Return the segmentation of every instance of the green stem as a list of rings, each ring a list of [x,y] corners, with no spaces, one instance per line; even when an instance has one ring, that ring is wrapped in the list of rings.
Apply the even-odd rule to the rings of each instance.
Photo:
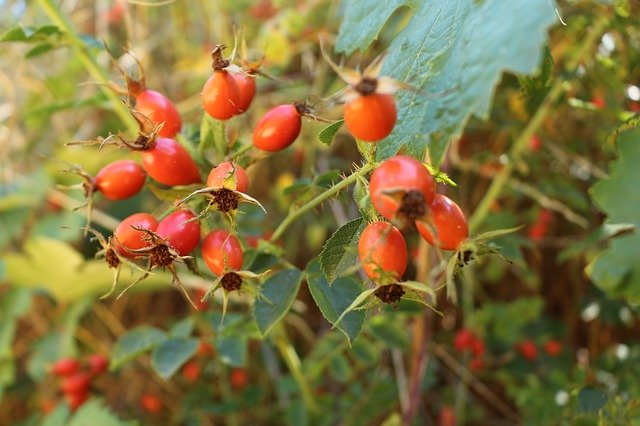
[[[501,170],[494,178],[486,193],[470,218],[469,222],[470,234],[475,233],[487,215],[492,204],[502,193],[515,169],[516,159],[525,150],[530,139],[541,125],[544,119],[549,113],[555,103],[564,92],[565,80],[559,76],[555,81],[540,106],[516,140],[509,151],[509,160]],[[565,68],[569,73],[573,73],[591,50],[594,43],[598,40],[609,22],[609,15],[605,13],[600,15],[599,20],[592,26],[581,47],[568,62]]]
[[[275,230],[270,240],[272,243],[278,240],[290,225],[301,216],[318,205],[330,198],[342,190],[355,183],[357,179],[371,171],[374,167],[374,164],[369,163],[354,172],[348,177],[336,184],[319,195],[301,206],[300,208],[291,209],[287,215]]]
[[[299,357],[294,348],[289,340],[285,330],[282,325],[279,325],[274,340],[276,346],[281,356],[294,379],[300,389],[305,405],[309,411],[316,412],[320,409],[316,404],[312,391],[301,369],[301,362]]]
[[[53,22],[56,25],[64,32],[72,47],[75,51],[87,72],[93,77],[100,86],[102,91],[112,104],[114,112],[131,131],[137,132],[138,125],[131,115],[126,107],[116,93],[115,93],[108,87],[109,81],[108,76],[89,51],[86,45],[78,35],[70,21],[52,0],[37,0],[40,6]]]

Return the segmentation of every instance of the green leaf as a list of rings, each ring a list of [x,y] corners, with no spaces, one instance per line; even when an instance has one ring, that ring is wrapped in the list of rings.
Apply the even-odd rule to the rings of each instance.
[[[70,411],[68,405],[64,403],[59,403],[55,409],[44,418],[41,425],[44,426],[66,426],[70,415]]]
[[[340,316],[361,293],[363,289],[361,283],[351,278],[338,278],[330,287],[324,276],[317,261],[312,261],[307,267],[306,272],[309,289],[314,300],[323,315],[330,323],[334,324]],[[364,311],[353,311],[344,316],[337,327],[351,341],[355,340],[361,332],[366,315]]]
[[[173,325],[169,331],[169,336],[173,338],[188,338],[191,334],[194,328],[195,324],[194,317],[190,316],[179,321]]]
[[[39,27],[34,27],[30,26],[26,27],[19,26],[5,32],[0,38],[0,42],[37,42],[49,39],[63,35],[62,31],[57,26],[51,25],[47,25]]]
[[[368,187],[368,183],[366,179],[362,178],[357,180],[354,186],[353,194],[353,198],[362,217],[371,222],[379,220],[379,215],[372,203]]]
[[[267,279],[262,286],[261,291],[262,296],[257,299],[254,305],[254,315],[259,329],[264,337],[278,321],[280,321],[289,310],[297,294],[300,287],[302,276],[302,272],[296,268],[278,271]]]
[[[5,292],[0,300],[0,322],[10,319],[14,319],[24,314],[30,310],[31,306],[31,299],[32,293],[29,289],[15,288],[11,288],[9,291]]]
[[[612,239],[608,247],[599,253],[593,261],[587,266],[586,271],[593,282],[601,289],[610,296],[621,296],[635,301],[640,300],[640,231],[640,218],[637,208],[640,204],[640,187],[634,183],[640,182],[640,169],[638,165],[640,161],[640,127],[620,133],[617,142],[619,158],[612,166],[609,178],[599,182],[590,189],[591,196],[598,208],[607,214],[607,224],[629,224],[635,226],[635,232],[627,233]]]
[[[397,321],[395,316],[387,314],[374,317],[370,321],[369,326],[372,333],[387,344],[398,349],[407,349],[410,344],[410,338],[406,327],[402,321]]]
[[[167,339],[165,333],[157,328],[145,325],[134,329],[121,336],[116,344],[111,357],[110,368],[112,371],[119,368],[124,364],[145,352],[153,348]]]
[[[375,40],[383,25],[394,12],[397,9],[406,3],[406,0],[400,0],[378,1],[374,0],[366,1],[359,0],[357,1],[343,1],[343,5],[345,5],[343,22],[340,27],[336,47],[337,52],[343,52],[350,54],[357,49],[363,51]]]
[[[194,356],[198,348],[199,342],[197,339],[189,338],[169,338],[154,348],[152,355],[152,361],[151,365],[158,375],[164,379],[168,379],[174,375],[190,358]]]
[[[215,343],[216,352],[220,358],[220,360],[224,363],[232,366],[241,367],[245,365],[247,356],[247,338],[242,335],[229,335],[227,336],[221,336],[215,339],[214,345]]]
[[[88,425],[95,426],[122,426],[139,424],[136,422],[122,421],[100,400],[94,398],[82,404],[82,405],[73,415],[69,421],[65,423],[69,426],[84,426]]]
[[[70,342],[67,332],[61,332],[55,331],[44,336],[33,345],[31,349],[31,355],[28,361],[27,368],[29,375],[36,381],[44,378],[48,373],[50,367],[55,361],[64,356],[71,356],[75,355],[76,349],[72,342]]]
[[[608,398],[607,394],[603,391],[592,387],[585,387],[579,391],[578,395],[578,399],[579,407],[582,411],[591,412],[596,412],[603,408],[607,402]]]
[[[326,242],[319,256],[319,263],[330,286],[335,280],[351,270],[358,263],[358,255],[357,246],[359,238],[366,225],[365,220],[361,217],[347,223],[335,231],[333,235]]]
[[[340,120],[333,123],[326,127],[318,134],[318,138],[322,143],[326,145],[330,145],[332,141],[336,134],[343,124],[345,120]]]
[[[416,2],[412,0],[380,2],[376,0],[354,2],[346,2],[345,18],[341,24],[336,50],[340,52],[351,52],[357,48],[363,49],[373,40],[383,24],[394,10],[404,5],[414,9],[410,21],[389,47],[382,73],[409,84],[420,90],[399,92],[397,96],[398,110],[398,122],[392,134],[377,145],[377,159],[385,159],[395,155],[404,145],[408,154],[421,159],[427,147],[435,166],[441,162],[449,141],[459,135],[471,114],[483,118],[488,115],[494,90],[505,70],[520,74],[532,74],[541,62],[547,28],[556,21],[553,1],[505,0],[460,0],[456,1],[440,0]]]

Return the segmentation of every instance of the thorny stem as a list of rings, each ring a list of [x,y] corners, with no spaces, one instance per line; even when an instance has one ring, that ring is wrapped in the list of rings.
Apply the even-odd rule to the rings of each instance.
[[[278,240],[290,225],[301,216],[307,212],[357,181],[358,178],[365,175],[374,168],[374,164],[364,164],[366,165],[355,171],[349,176],[306,203],[298,208],[292,208],[287,215],[275,230],[269,241],[273,243]]]
[[[501,194],[515,169],[516,160],[525,149],[531,137],[541,125],[544,119],[550,112],[555,103],[564,92],[565,79],[559,76],[554,83],[539,107],[526,126],[515,141],[508,153],[509,160],[495,177],[481,201],[470,218],[469,222],[470,234],[475,233],[486,217],[492,204]],[[568,62],[565,68],[570,74],[574,72],[587,54],[591,52],[593,44],[598,40],[609,22],[609,15],[605,13],[600,15],[597,21],[592,26],[581,47]]]
[[[37,0],[44,11],[55,24],[65,33],[67,38],[77,54],[84,67],[88,72],[100,85],[102,91],[112,104],[114,112],[131,131],[137,131],[138,125],[131,116],[128,110],[117,95],[109,87],[109,78],[95,59],[89,52],[85,44],[75,31],[73,25],[54,2],[50,0]]]

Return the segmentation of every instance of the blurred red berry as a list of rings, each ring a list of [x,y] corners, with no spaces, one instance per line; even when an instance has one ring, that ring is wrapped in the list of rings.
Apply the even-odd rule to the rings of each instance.
[[[552,340],[547,341],[544,345],[544,349],[546,353],[550,356],[554,357],[559,355],[562,351],[562,346],[560,342],[552,339]]]
[[[237,389],[241,389],[246,386],[248,379],[247,371],[243,368],[235,368],[231,370],[230,377],[230,381],[232,388]]]
[[[484,341],[474,336],[474,339],[470,347],[472,354],[477,357],[483,355],[485,352],[485,346]]]
[[[462,352],[467,349],[471,347],[476,338],[472,331],[468,329],[460,329],[456,334],[454,340],[454,347],[458,352]]]
[[[603,109],[607,107],[606,100],[601,96],[593,96],[591,100],[591,103],[598,109]]]
[[[484,359],[477,357],[470,360],[469,364],[469,368],[470,370],[475,372],[483,370],[485,367],[485,363]]]
[[[535,360],[538,354],[537,352],[537,348],[535,344],[532,340],[526,340],[521,342],[517,345],[517,349],[523,358],[530,360]]]
[[[456,426],[457,422],[456,421],[455,411],[453,407],[446,405],[441,408],[438,418],[438,426]]]
[[[108,360],[105,356],[98,354],[93,354],[88,357],[87,362],[89,367],[89,371],[94,375],[98,375],[103,373],[107,370],[108,364]]]
[[[40,407],[43,414],[48,414],[53,411],[56,407],[56,402],[50,399],[46,399],[42,401],[41,400]]]
[[[640,113],[640,102],[634,101],[630,101],[628,105],[628,109],[632,112],[638,113],[639,111]]]
[[[86,393],[89,389],[91,380],[91,376],[87,373],[82,371],[73,374],[73,375],[65,377],[62,381],[60,387],[62,391],[66,394],[77,394]]]
[[[182,376],[189,382],[193,383],[197,381],[200,377],[201,369],[197,361],[191,360],[182,367]]]
[[[214,354],[214,349],[212,345],[210,343],[202,341],[199,345],[197,352],[197,356],[206,357],[212,357]]]
[[[529,143],[529,149],[532,151],[538,151],[540,150],[542,146],[542,142],[540,138],[536,135],[535,134],[530,138]]]
[[[534,241],[539,241],[547,235],[550,225],[553,219],[553,214],[548,210],[544,209],[540,211],[536,219],[529,230],[528,234],[530,238]]]
[[[61,358],[52,365],[51,373],[57,376],[69,376],[77,372],[80,367],[80,363],[76,359],[70,358]]]
[[[156,396],[152,394],[144,394],[141,396],[140,403],[141,407],[147,412],[152,414],[156,414],[160,412],[162,408],[162,401]]]

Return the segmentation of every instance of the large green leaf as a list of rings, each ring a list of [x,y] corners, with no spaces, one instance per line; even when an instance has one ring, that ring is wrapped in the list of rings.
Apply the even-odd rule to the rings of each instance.
[[[598,183],[591,188],[591,195],[593,200],[602,211],[606,212],[608,216],[607,221],[611,224],[629,224],[635,226],[635,232],[618,237],[613,239],[608,248],[604,249],[586,268],[587,273],[596,285],[611,296],[622,296],[636,301],[640,299],[640,231],[640,216],[637,211],[640,204],[640,169],[638,165],[640,161],[640,127],[620,133],[617,142],[619,158],[612,166],[609,178]]]
[[[190,338],[171,338],[165,340],[154,348],[152,355],[152,367],[163,379],[168,379],[174,375],[179,369],[183,365],[196,353],[199,343],[198,339]]]
[[[143,353],[155,347],[167,339],[165,333],[158,329],[150,326],[142,326],[132,330],[121,336],[116,345],[111,356],[110,369],[114,370]]]
[[[338,229],[326,242],[319,256],[319,262],[321,267],[330,286],[336,278],[342,276],[356,265],[358,258],[357,248],[358,240],[366,224],[363,218],[361,217],[347,223]]]
[[[324,276],[317,261],[313,261],[306,269],[308,286],[314,300],[325,318],[332,324],[336,322],[341,315],[361,293],[363,289],[361,284],[357,281],[351,278],[339,278],[330,287]],[[337,328],[341,330],[350,341],[356,339],[362,329],[366,315],[365,311],[352,311],[344,316]]]
[[[263,336],[267,334],[276,323],[282,319],[289,310],[299,290],[302,277],[302,272],[294,268],[279,271],[271,276],[262,286],[261,293],[263,297],[258,298],[254,306],[254,315],[259,329]]]
[[[379,159],[389,158],[406,145],[409,155],[421,158],[428,147],[433,163],[439,164],[450,140],[457,137],[471,115],[487,117],[494,89],[500,80],[503,71],[527,74],[535,71],[541,61],[547,28],[556,20],[553,1],[505,0],[438,0],[417,2],[413,0],[380,2],[376,0],[348,2],[336,47],[339,52],[350,52],[367,47],[391,13],[397,8],[404,5],[411,7],[414,13],[407,25],[389,47],[382,73],[398,79],[435,96],[427,97],[419,91],[405,91],[398,94],[398,122],[392,134],[378,145],[377,155]]]

